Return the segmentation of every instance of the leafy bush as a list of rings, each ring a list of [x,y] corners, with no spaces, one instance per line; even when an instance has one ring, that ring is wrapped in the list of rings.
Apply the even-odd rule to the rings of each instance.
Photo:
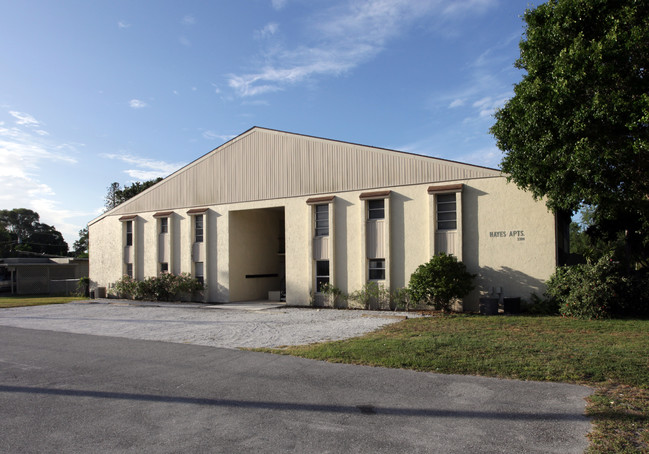
[[[559,314],[559,305],[556,299],[551,297],[549,298],[542,298],[537,295],[534,292],[529,299],[531,300],[522,306],[522,312],[533,315],[555,315]]]
[[[410,293],[408,288],[398,288],[392,292],[391,297],[391,309],[398,311],[408,311],[410,308],[411,300]]]
[[[313,305],[319,305],[330,306],[336,308],[343,307],[347,297],[340,289],[329,283],[324,283],[321,288],[321,292],[324,297],[319,299],[315,297],[312,299]]]
[[[180,299],[180,296],[184,294],[190,294],[196,291],[200,291],[204,289],[204,285],[187,273],[183,273],[176,275],[169,273],[162,273],[156,277],[147,277],[142,281],[138,281],[126,275],[114,284],[115,291],[123,297],[131,299],[148,299],[158,301],[171,301]]]
[[[352,306],[363,309],[380,310],[390,308],[390,304],[391,296],[389,290],[384,285],[371,280],[365,284],[361,289],[353,292],[348,296],[348,300],[353,303]]]
[[[89,295],[90,277],[80,277],[77,285],[77,289],[75,293],[76,296],[86,297],[90,296]]]
[[[592,263],[558,267],[547,283],[548,287],[547,294],[556,299],[559,305],[559,312],[563,316],[585,319],[593,319],[608,318],[614,314],[623,312],[627,302],[625,297],[628,293],[629,287],[629,279],[622,274],[618,263],[613,261],[609,253],[593,264]]]
[[[632,274],[628,282],[627,290],[624,292],[624,296],[626,303],[620,308],[620,315],[628,315],[641,316],[645,317],[649,316],[649,270],[644,269],[636,272]]]
[[[138,282],[129,276],[125,275],[113,285],[114,291],[121,297],[131,299],[136,299]]]
[[[466,296],[474,288],[472,281],[476,276],[466,271],[465,265],[454,256],[441,253],[436,255],[428,262],[419,266],[415,272],[411,275],[408,287],[412,302],[432,305],[437,309],[448,311],[451,307],[452,300]]]

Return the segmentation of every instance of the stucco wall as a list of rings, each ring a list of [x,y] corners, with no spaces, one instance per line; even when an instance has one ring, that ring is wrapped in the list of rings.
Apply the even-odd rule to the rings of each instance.
[[[545,206],[501,177],[453,181],[464,184],[461,194],[462,258],[471,272],[477,274],[476,289],[465,301],[464,310],[476,310],[479,296],[490,292],[493,286],[501,288],[503,295],[529,298],[530,293],[543,293],[545,281],[555,269],[555,219]],[[312,248],[313,228],[312,211],[304,197],[210,206],[206,214],[206,300],[214,302],[261,298],[268,285],[245,278],[245,274],[266,274],[279,267],[278,256],[270,250],[277,247],[276,239],[279,235],[278,212],[263,209],[283,206],[285,221],[285,260],[287,303],[293,305],[308,305],[314,288],[314,274]],[[413,271],[430,258],[435,221],[427,184],[391,187],[388,205],[389,236],[387,273],[391,289],[406,286]],[[365,202],[359,199],[362,190],[338,193],[330,206],[333,211],[330,235],[333,239],[332,282],[346,293],[362,288],[365,281],[367,265],[364,246]],[[91,280],[104,287],[120,278],[122,271],[122,230],[119,216],[108,216],[90,225]],[[157,271],[157,226],[153,212],[139,214],[136,221],[138,268],[138,278],[155,275]],[[191,244],[193,226],[186,210],[178,210],[170,217],[173,257],[170,269],[175,273],[192,271]]]

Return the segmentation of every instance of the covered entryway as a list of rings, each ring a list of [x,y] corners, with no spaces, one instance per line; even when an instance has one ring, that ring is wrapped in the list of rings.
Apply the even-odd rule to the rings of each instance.
[[[229,211],[229,254],[230,302],[262,300],[268,300],[285,301],[286,282],[285,277],[285,212],[284,207],[274,207],[270,208],[233,211]]]

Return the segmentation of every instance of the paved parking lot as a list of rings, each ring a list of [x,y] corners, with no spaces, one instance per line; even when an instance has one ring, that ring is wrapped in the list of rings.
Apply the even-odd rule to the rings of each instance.
[[[584,398],[592,392],[590,388],[569,384],[529,382],[479,377],[435,374],[405,370],[328,363],[287,356],[201,346],[8,327],[0,327],[0,451],[15,453],[53,452],[168,453],[267,453],[285,452],[304,453],[347,452],[374,454],[383,453],[582,453],[587,445],[588,420],[584,415]]]
[[[0,325],[83,334],[87,334],[192,344],[228,348],[276,347],[286,345],[298,345],[357,336],[402,319],[404,314],[357,311],[277,307],[277,305],[257,303],[222,305],[217,308],[196,304],[152,304],[113,300],[99,300],[99,301],[5,309],[0,312]]]

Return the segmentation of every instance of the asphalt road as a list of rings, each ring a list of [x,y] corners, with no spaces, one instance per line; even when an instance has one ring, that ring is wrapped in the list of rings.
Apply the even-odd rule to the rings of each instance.
[[[0,452],[16,453],[29,452],[158,452],[291,452],[308,453],[341,452],[373,453],[418,452],[455,453],[554,453],[582,452],[587,445],[585,436],[591,425],[584,415],[584,399],[592,390],[574,385],[514,381],[324,363],[289,357],[194,345],[97,336],[0,326]]]

